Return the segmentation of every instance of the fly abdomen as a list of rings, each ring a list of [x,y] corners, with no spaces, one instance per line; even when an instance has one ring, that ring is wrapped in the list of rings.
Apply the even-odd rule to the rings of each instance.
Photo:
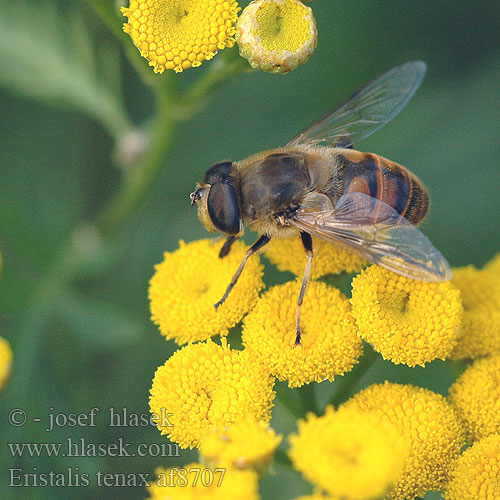
[[[416,225],[422,221],[428,211],[428,196],[426,190],[418,179],[404,167],[378,155],[351,150],[342,150],[338,157],[338,175],[343,181],[342,194],[353,192],[358,192],[366,194],[384,202],[394,208],[411,223]]]

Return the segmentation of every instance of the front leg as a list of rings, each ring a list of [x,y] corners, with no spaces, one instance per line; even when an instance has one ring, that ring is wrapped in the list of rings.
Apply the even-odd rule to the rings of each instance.
[[[227,237],[227,238],[219,253],[219,258],[223,258],[227,255],[229,254],[232,245],[238,238],[237,236],[231,235]]]
[[[237,282],[244,268],[249,257],[266,245],[270,241],[270,237],[266,235],[261,235],[257,241],[247,250],[244,258],[243,259],[226,290],[223,296],[214,306],[215,310],[216,309],[221,306],[227,298],[232,289]]]
[[[312,239],[310,234],[305,232],[301,231],[300,236],[308,258],[297,302],[296,331],[296,338],[295,342],[294,347],[301,344],[301,321],[300,319],[301,307],[308,283],[310,279],[310,274],[313,256],[313,252]]]

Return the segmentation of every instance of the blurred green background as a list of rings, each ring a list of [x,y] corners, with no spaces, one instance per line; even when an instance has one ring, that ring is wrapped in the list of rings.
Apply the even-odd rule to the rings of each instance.
[[[428,62],[427,79],[408,107],[388,126],[359,145],[359,149],[376,152],[407,166],[421,178],[431,193],[431,210],[422,229],[455,267],[470,264],[481,266],[500,250],[500,43],[500,7],[493,2],[457,0],[453,2],[318,0],[311,3],[318,24],[319,44],[310,61],[289,75],[271,75],[261,72],[241,74],[214,91],[194,117],[177,123],[170,149],[161,159],[161,169],[149,192],[116,231],[101,238],[88,225],[119,187],[121,172],[114,161],[115,139],[102,124],[126,122],[122,104],[136,126],[147,123],[155,105],[150,91],[141,81],[123,53],[124,42],[120,44],[85,1],[14,1],[0,9],[0,251],[4,262],[0,286],[0,332],[14,348],[13,376],[0,397],[4,441],[12,443],[65,443],[68,437],[95,443],[116,443],[119,438],[134,445],[167,442],[154,427],[108,427],[109,408],[140,414],[148,414],[148,393],[154,371],[176,348],[173,342],[165,342],[149,319],[147,284],[164,251],[176,249],[180,238],[190,241],[207,235],[189,204],[189,194],[210,164],[223,159],[241,159],[256,151],[281,145],[319,115],[366,82],[398,63],[419,58]],[[142,487],[96,487],[95,472],[152,473],[156,466],[187,463],[197,455],[184,449],[178,457],[49,457],[13,457],[3,442],[1,499],[141,499],[147,495]],[[454,376],[447,365],[438,362],[413,370],[378,361],[359,386],[386,379],[414,383],[445,393]],[[9,468],[23,468],[23,473],[62,472],[77,468],[91,477],[90,487],[8,488]],[[310,490],[299,476],[279,467],[261,482],[263,499],[290,499]],[[96,427],[62,427],[46,432],[48,413],[88,413],[92,407],[100,408]],[[155,75],[154,79],[176,80],[181,91],[207,74],[223,53],[200,68],[177,75]],[[271,423],[285,434],[294,429],[294,418],[278,402]],[[65,256],[69,242],[88,259],[83,271],[75,270]],[[14,408],[25,409],[29,421],[20,428],[7,424],[7,414]],[[323,382],[316,392],[324,402],[333,387]],[[284,279],[267,266],[267,282]],[[92,56],[101,62],[93,73],[81,68],[92,66]]]

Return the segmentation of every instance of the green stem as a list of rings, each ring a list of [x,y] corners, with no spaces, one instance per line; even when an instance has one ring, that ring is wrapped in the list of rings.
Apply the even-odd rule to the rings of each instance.
[[[276,392],[278,401],[296,418],[301,418],[304,414],[297,400],[293,395],[293,390],[289,388],[285,382],[277,382],[274,388]]]
[[[341,378],[335,379],[334,387],[336,387],[334,394],[329,403],[336,407],[347,400],[353,395],[358,383],[368,370],[378,358],[378,354],[367,343],[364,347],[365,351],[358,364],[354,366],[352,370]]]
[[[140,203],[157,179],[163,166],[166,154],[172,142],[175,128],[175,124],[169,112],[169,100],[165,93],[160,92],[157,99],[158,112],[152,124],[152,130],[151,143],[145,156],[141,161],[124,172],[124,178],[120,188],[96,218],[96,225],[102,232],[110,232],[120,227],[127,218]]]
[[[208,96],[215,90],[234,77],[242,72],[253,71],[246,60],[240,57],[236,47],[231,49],[225,49],[225,53],[211,61],[208,69],[203,76],[196,81],[184,94],[179,100],[172,112],[178,120],[183,120],[189,119],[192,115],[200,110],[204,105]]]
[[[295,389],[299,397],[301,403],[303,414],[304,415],[310,412],[318,413],[318,411],[315,394],[314,383],[310,383]]]
[[[155,75],[151,69],[147,65],[145,61],[141,56],[139,51],[132,42],[129,36],[123,30],[123,23],[126,22],[126,18],[120,16],[109,0],[87,0],[87,1],[102,21],[122,46],[124,52],[127,59],[138,75],[144,85],[153,89],[157,81],[161,76]]]
[[[274,458],[274,462],[282,466],[288,467],[292,468],[292,463],[288,455],[283,449],[279,448],[275,451]]]

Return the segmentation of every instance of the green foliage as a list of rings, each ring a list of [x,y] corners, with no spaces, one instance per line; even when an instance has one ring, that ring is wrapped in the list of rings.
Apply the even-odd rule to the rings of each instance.
[[[121,73],[120,60],[116,44],[110,41],[96,46],[85,15],[78,9],[66,13],[57,5],[46,0],[34,6],[25,0],[17,2],[6,2],[0,10],[0,64],[3,69],[0,73],[0,84],[19,95],[40,100],[47,103],[75,109],[99,121],[112,135],[117,136],[130,125],[121,98]]]

